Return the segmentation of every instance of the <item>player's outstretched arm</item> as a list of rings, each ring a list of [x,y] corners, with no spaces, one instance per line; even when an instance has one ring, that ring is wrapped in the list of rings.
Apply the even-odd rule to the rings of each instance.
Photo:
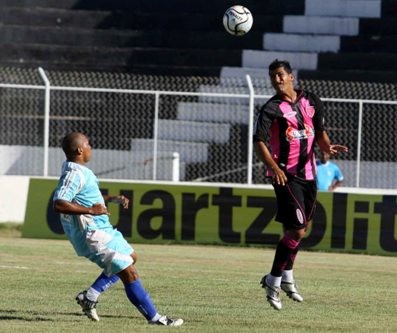
[[[125,209],[129,207],[129,199],[123,195],[118,196],[104,195],[103,197],[106,203],[107,202],[117,203],[120,204]]]
[[[327,131],[324,131],[316,133],[316,141],[320,149],[325,152],[331,155],[334,155],[340,152],[348,152],[348,147],[343,145],[335,144],[331,144],[328,135],[326,132]]]

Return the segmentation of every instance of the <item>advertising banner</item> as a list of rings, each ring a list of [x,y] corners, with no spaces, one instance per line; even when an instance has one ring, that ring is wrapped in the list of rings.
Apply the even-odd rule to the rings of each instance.
[[[198,185],[192,184],[112,182],[100,182],[100,187],[103,194],[118,195],[122,194],[130,198],[131,206],[127,209],[122,209],[119,205],[110,203],[108,207],[111,223],[132,243],[177,243],[274,246],[278,242],[282,233],[281,224],[275,221],[276,203],[273,190],[268,188],[241,186]],[[317,210],[302,247],[307,249],[389,255],[397,255],[397,233],[396,220],[397,208],[396,195],[341,193],[322,193],[318,195]],[[25,220],[23,227],[23,237],[65,239],[59,219],[59,215],[52,210],[52,195],[57,183],[56,179],[47,179],[31,178]]]

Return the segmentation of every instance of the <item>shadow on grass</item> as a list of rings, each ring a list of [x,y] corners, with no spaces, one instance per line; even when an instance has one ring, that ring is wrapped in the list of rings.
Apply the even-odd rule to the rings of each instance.
[[[11,320],[23,321],[32,322],[40,322],[38,321],[48,322],[59,321],[59,318],[51,318],[51,316],[64,316],[85,317],[84,314],[75,312],[53,312],[49,313],[43,312],[26,311],[16,310],[8,310],[0,309],[0,321]],[[101,318],[117,318],[134,319],[139,318],[134,316],[118,315],[101,315]]]

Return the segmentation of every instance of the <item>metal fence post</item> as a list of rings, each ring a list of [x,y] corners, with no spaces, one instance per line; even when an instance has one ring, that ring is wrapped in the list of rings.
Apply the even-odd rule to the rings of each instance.
[[[50,110],[50,83],[47,77],[43,68],[39,67],[38,69],[39,73],[45,84],[45,95],[44,118],[44,143],[43,141],[44,147],[44,157],[43,176],[48,176],[49,142],[49,132]]]
[[[160,95],[158,91],[156,91],[155,94],[155,105],[154,116],[154,120],[153,145],[153,172],[152,179],[156,181],[157,175],[157,163],[158,143],[158,133],[159,103],[159,99]]]
[[[359,113],[358,126],[357,145],[357,155],[356,174],[356,187],[360,187],[360,181],[361,153],[362,130],[362,126],[363,108],[363,101],[361,100],[357,103],[359,103]]]
[[[177,182],[180,180],[180,155],[178,152],[174,152],[172,158],[172,181]]]
[[[254,107],[254,94],[255,94],[250,75],[246,74],[246,78],[249,90],[249,122],[248,139],[248,143],[247,166],[247,181],[248,185],[252,185],[252,174],[253,160],[252,162],[253,156],[253,139]]]

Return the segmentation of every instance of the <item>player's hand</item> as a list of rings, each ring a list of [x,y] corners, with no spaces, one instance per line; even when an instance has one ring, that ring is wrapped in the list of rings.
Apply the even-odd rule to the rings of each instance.
[[[283,186],[287,183],[287,177],[284,172],[283,170],[278,167],[277,167],[273,169],[274,176],[273,177],[273,181],[277,184]]]
[[[124,209],[127,209],[129,206],[129,199],[123,195],[119,195],[121,196],[116,196],[112,198],[112,202],[118,203],[121,204]]]
[[[93,215],[105,215],[103,214],[109,215],[109,213],[105,205],[104,205],[100,203],[95,203],[90,209],[90,214]]]
[[[330,155],[334,155],[340,152],[348,152],[348,147],[341,145],[330,145],[329,149],[329,153]]]

